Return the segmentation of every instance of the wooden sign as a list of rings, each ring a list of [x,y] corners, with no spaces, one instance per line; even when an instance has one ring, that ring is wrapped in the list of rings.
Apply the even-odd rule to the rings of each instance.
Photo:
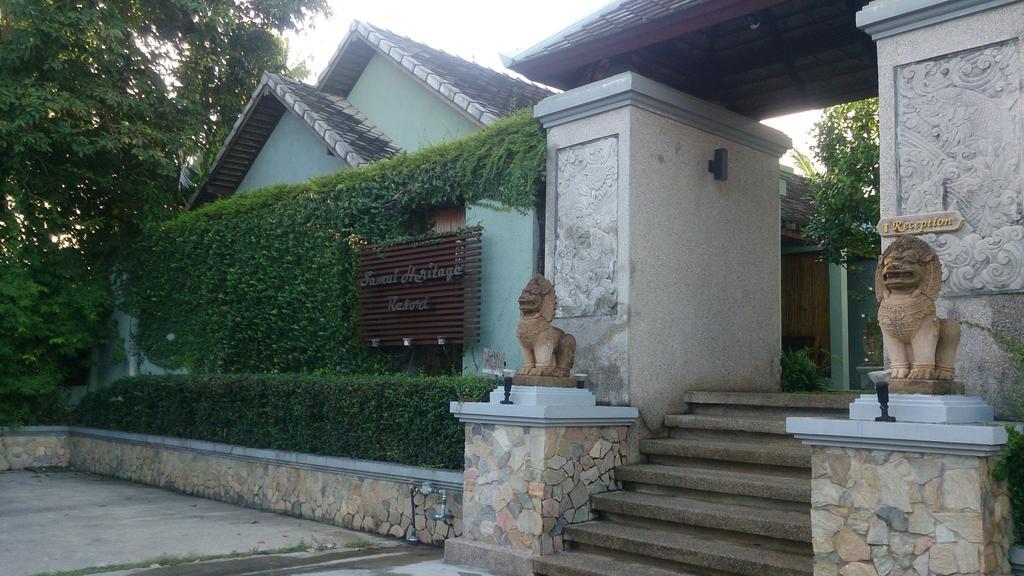
[[[461,343],[477,343],[479,336],[481,254],[481,229],[475,228],[459,233],[436,236],[420,241],[386,247],[368,246],[361,248],[358,255],[359,277],[359,318],[360,340],[364,345],[389,346]]]
[[[964,216],[958,211],[949,211],[892,217],[881,219],[877,227],[879,234],[884,237],[891,237],[906,234],[922,234],[952,232],[958,230],[962,225]]]

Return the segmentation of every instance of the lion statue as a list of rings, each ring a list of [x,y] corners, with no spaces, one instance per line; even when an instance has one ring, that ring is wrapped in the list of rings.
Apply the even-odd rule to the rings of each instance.
[[[568,377],[573,366],[576,347],[575,338],[552,325],[556,306],[556,296],[552,284],[542,275],[536,273],[523,289],[519,298],[520,320],[517,327],[517,336],[520,343],[524,359],[524,365],[516,374],[528,376]]]
[[[914,236],[904,235],[895,240],[880,256],[875,276],[875,293],[879,303],[878,320],[882,330],[884,345],[890,356],[890,378],[895,379],[953,381],[955,356],[960,337],[960,325],[956,319],[939,319],[936,315],[935,301],[940,289],[942,271],[938,256],[926,242]]]

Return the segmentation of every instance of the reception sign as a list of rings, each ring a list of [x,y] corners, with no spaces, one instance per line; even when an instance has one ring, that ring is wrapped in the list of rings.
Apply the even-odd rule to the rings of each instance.
[[[479,337],[481,230],[477,228],[455,234],[438,236],[415,242],[391,246],[366,246],[359,250],[359,301],[360,339],[363,344],[383,346],[461,343],[476,343]]]
[[[878,233],[884,237],[891,237],[906,234],[921,234],[953,232],[959,230],[965,220],[959,211],[948,211],[884,218],[880,220],[877,226]]]

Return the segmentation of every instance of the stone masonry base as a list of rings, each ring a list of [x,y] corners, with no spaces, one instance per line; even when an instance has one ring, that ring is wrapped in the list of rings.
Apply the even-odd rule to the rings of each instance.
[[[461,474],[378,463],[247,448],[209,443],[77,428],[22,429],[0,432],[0,471],[49,466],[70,466],[80,470],[127,480],[206,498],[393,537],[404,537],[410,525],[415,525],[420,542],[438,545],[462,533],[461,490],[453,489],[454,482],[461,488]],[[419,485],[433,477],[435,488],[448,487],[447,505],[454,516],[447,521],[434,521],[431,516],[440,509],[438,490],[428,496],[415,492],[415,515],[410,502],[410,485]],[[422,478],[381,477],[377,469],[409,469]],[[371,472],[336,470],[336,461],[353,463]]]
[[[812,534],[815,559],[814,576],[877,576],[900,574],[904,576],[965,575],[1003,576],[1010,574],[1009,558],[1011,513],[1009,496],[1003,483],[992,480],[991,470],[998,457],[860,449],[815,445],[812,463]]]
[[[70,452],[68,434],[55,429],[47,429],[45,434],[34,435],[10,434],[0,434],[0,471],[15,470],[55,466],[59,467],[68,466]]]
[[[550,427],[468,423],[466,427],[466,463],[464,504],[465,540],[498,546],[535,555],[552,554],[562,550],[562,533],[565,525],[591,520],[590,495],[619,489],[613,469],[624,462],[628,427],[624,426],[554,426]]]

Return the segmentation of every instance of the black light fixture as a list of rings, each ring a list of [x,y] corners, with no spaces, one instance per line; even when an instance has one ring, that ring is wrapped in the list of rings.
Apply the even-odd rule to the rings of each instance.
[[[504,399],[499,403],[505,405],[510,405],[515,404],[510,400],[510,396],[513,384],[513,380],[514,370],[503,370],[504,380],[503,379]]]
[[[897,419],[889,414],[889,382],[880,382],[876,384],[876,393],[880,407],[881,415],[875,418],[875,422],[895,422]]]
[[[724,181],[728,179],[728,151],[724,148],[717,148],[714,152],[714,159],[708,161],[708,171],[714,174],[714,179],[717,181]]]
[[[576,389],[585,389],[586,380],[588,375],[584,373],[573,374],[576,380]]]

